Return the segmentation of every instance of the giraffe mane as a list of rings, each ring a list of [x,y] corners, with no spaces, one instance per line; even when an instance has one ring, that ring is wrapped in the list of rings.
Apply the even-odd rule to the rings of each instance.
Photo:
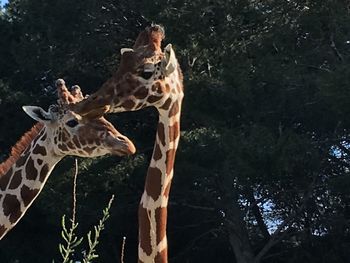
[[[20,156],[30,144],[37,136],[44,126],[43,123],[38,122],[28,131],[23,135],[11,149],[11,151],[10,155],[5,161],[0,164],[0,177],[5,174],[18,159]]]

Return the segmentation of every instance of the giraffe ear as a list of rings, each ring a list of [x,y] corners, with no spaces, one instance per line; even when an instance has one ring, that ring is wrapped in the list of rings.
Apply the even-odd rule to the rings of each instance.
[[[36,106],[22,106],[22,109],[32,118],[37,121],[42,122],[50,122],[52,119],[51,114],[47,112],[40,107]]]
[[[133,52],[135,51],[131,48],[122,48],[121,47],[120,52],[122,56],[124,52]]]
[[[161,62],[162,70],[165,76],[167,76],[174,72],[177,66],[177,61],[175,56],[175,52],[173,51],[172,46],[173,45],[169,44],[165,47],[164,52],[165,55]]]

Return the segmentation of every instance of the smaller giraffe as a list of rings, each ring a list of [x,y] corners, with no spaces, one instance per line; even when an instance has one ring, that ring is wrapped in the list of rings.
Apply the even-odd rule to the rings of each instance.
[[[58,90],[59,98],[59,105],[50,106],[49,111],[44,111],[42,108],[34,106],[24,106],[23,109],[28,115],[38,122],[34,127],[23,136],[12,149],[10,157],[0,165],[0,240],[4,237],[9,230],[14,227],[41,191],[51,172],[57,163],[65,156],[70,155],[85,157],[93,157],[111,154],[121,156],[135,153],[135,148],[132,142],[125,136],[121,134],[115,129],[113,125],[101,116],[93,119],[80,116],[67,108],[68,104],[77,102],[83,98],[81,92],[75,88],[75,93],[70,93],[66,87],[62,79],[56,82]]]

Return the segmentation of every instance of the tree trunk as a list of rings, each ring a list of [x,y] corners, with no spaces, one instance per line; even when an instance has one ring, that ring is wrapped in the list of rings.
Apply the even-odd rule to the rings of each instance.
[[[240,209],[237,203],[233,203],[228,211],[227,216],[227,220],[226,220],[228,228],[229,236],[229,240],[232,248],[234,252],[237,263],[254,263],[254,254],[251,247],[247,231],[243,217]]]

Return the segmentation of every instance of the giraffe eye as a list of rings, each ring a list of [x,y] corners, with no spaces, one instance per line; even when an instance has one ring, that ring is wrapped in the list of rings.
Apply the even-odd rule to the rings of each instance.
[[[154,72],[152,71],[144,71],[141,73],[141,77],[147,80],[151,78],[152,77]]]
[[[77,120],[73,119],[66,122],[67,127],[68,126],[72,128],[73,128],[79,124]]]

